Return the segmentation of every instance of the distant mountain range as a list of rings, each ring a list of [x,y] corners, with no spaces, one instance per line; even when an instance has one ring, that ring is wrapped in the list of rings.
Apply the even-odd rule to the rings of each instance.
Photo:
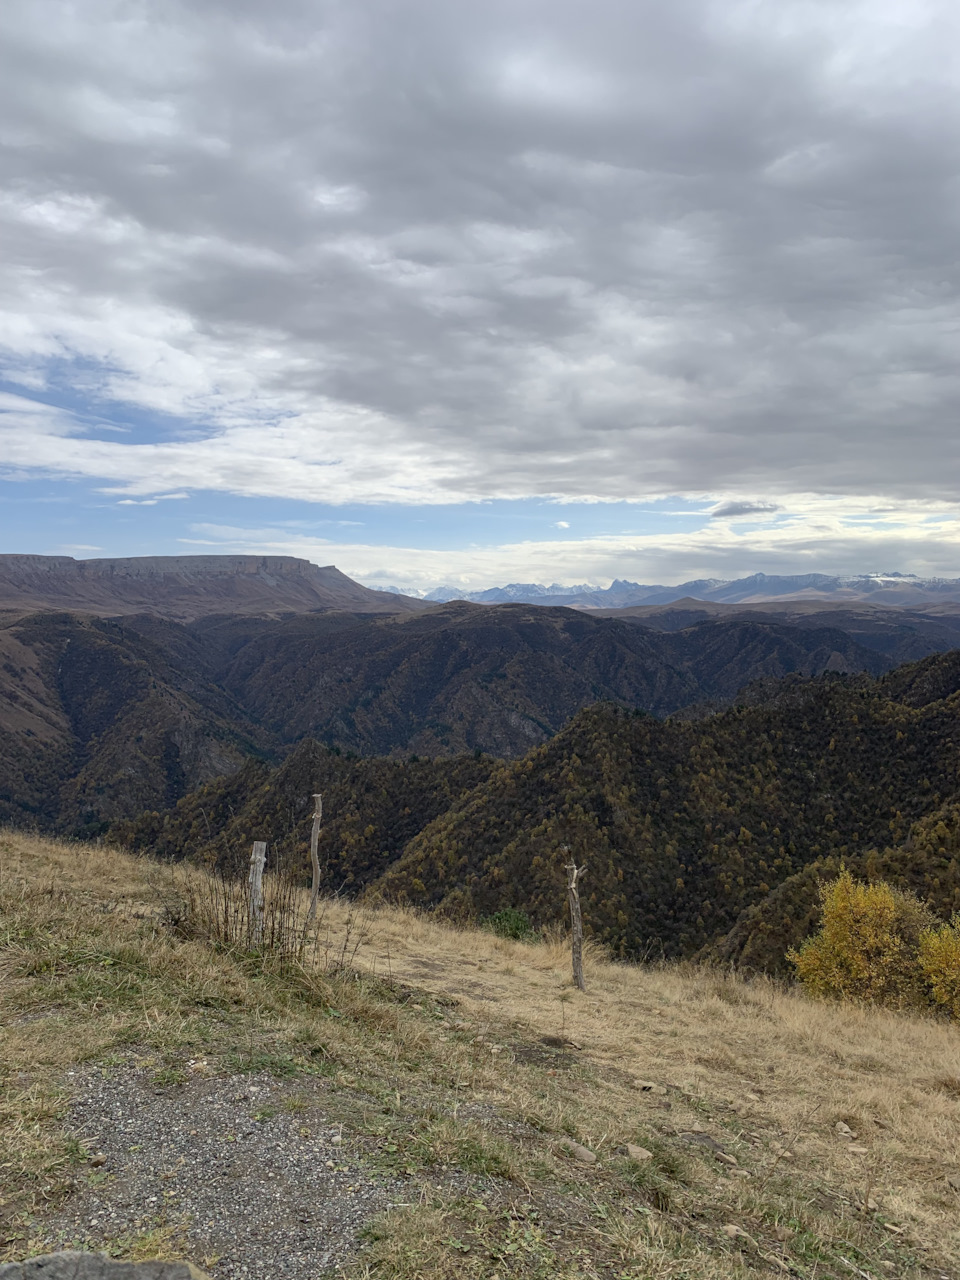
[[[676,586],[648,585],[617,579],[607,589],[587,584],[572,586],[532,584],[512,584],[469,593],[450,586],[436,588],[421,598],[440,602],[462,599],[481,604],[524,603],[567,606],[582,609],[618,609],[642,605],[662,605],[686,598],[719,603],[755,603],[804,599],[853,602],[860,601],[903,607],[960,602],[960,579],[923,578],[895,572],[844,577],[815,573],[799,575],[766,575],[760,572],[738,580],[702,579],[687,581]]]
[[[333,566],[318,567],[307,560],[282,556],[201,556],[117,558],[78,560],[66,556],[0,555],[0,610],[60,609],[102,616],[150,613],[182,621],[218,614],[270,616],[333,609],[369,613],[392,613],[423,610],[424,603],[399,594],[379,592],[358,584]]]
[[[778,576],[759,573],[738,580],[698,579],[671,587],[616,580],[607,588],[586,584],[570,586],[516,583],[474,592],[443,586],[423,595],[405,594],[393,586],[378,591],[354,581],[334,566],[318,566],[305,559],[283,556],[224,555],[112,558],[77,560],[66,556],[0,555],[0,611],[58,609],[100,616],[151,614],[180,621],[225,614],[268,617],[335,610],[367,614],[419,613],[434,605],[459,600],[488,605],[517,603],[568,607],[587,611],[655,610],[681,602],[688,613],[696,603],[714,606],[766,606],[790,602],[835,606],[868,604],[960,615],[960,579],[923,578],[899,573],[838,577],[818,573]]]
[[[775,588],[839,581],[820,575],[788,579],[752,578],[738,584],[705,584],[715,598],[658,600],[647,587],[646,603],[620,608],[559,608],[540,594],[534,604],[511,602],[430,602],[365,588],[337,570],[289,557],[194,556],[78,561],[66,557],[0,556],[0,819],[94,833],[110,820],[171,806],[197,784],[236,771],[250,754],[278,760],[305,737],[366,757],[451,756],[474,751],[509,759],[551,739],[578,710],[602,700],[661,716],[702,717],[732,702],[745,686],[782,677],[832,672],[881,674],[899,663],[960,646],[960,605],[946,602],[908,609],[842,595],[777,597]],[[719,600],[719,595],[745,596],[751,586],[755,599]],[[612,588],[595,596],[600,602],[618,598]],[[577,604],[582,595],[560,597],[563,605]],[[634,584],[620,584],[627,600]]]

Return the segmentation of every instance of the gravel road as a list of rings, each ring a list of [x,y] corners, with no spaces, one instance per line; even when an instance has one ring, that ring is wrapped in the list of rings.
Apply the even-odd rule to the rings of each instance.
[[[357,1146],[328,1108],[333,1102],[313,1080],[286,1082],[263,1075],[206,1078],[200,1074],[175,1087],[157,1088],[148,1072],[127,1066],[76,1072],[71,1124],[94,1158],[77,1191],[57,1213],[43,1220],[41,1242],[52,1247],[96,1248],[161,1227],[183,1232],[191,1258],[217,1280],[316,1280],[335,1271],[356,1250],[358,1229],[375,1215],[404,1198],[404,1185],[365,1167]]]

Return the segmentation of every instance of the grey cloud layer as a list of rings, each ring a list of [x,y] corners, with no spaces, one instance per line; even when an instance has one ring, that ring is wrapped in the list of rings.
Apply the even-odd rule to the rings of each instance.
[[[554,495],[632,497],[654,492],[773,494],[804,491],[948,497],[960,454],[958,407],[959,24],[954,5],[647,0],[504,0],[479,6],[427,0],[179,5],[15,0],[4,9],[0,80],[6,367],[41,383],[47,361],[80,358],[95,392],[184,415],[208,438],[257,427],[281,461],[334,461],[344,449],[341,406],[365,425],[348,447],[371,450],[379,471],[428,473],[436,497]],[[204,453],[209,484],[257,491],[219,466],[229,447]],[[140,466],[129,445],[113,440],[108,478]],[[383,497],[383,481],[366,493],[356,465],[340,497]]]

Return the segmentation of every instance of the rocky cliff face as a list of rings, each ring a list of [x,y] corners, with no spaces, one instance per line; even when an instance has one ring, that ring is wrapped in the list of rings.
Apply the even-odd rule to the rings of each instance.
[[[103,616],[150,613],[181,621],[222,614],[271,616],[334,609],[368,613],[399,613],[422,610],[428,606],[408,598],[363,587],[332,566],[319,567],[306,560],[280,556],[191,556],[77,560],[62,556],[4,555],[0,557],[0,610],[60,609]]]

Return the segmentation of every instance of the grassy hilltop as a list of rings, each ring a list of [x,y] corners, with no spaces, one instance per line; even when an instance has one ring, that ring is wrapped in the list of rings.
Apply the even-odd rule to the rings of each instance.
[[[893,1276],[929,1280],[960,1275],[960,1032],[955,1025],[888,1012],[818,1004],[769,982],[688,967],[634,967],[588,953],[586,993],[571,988],[564,940],[523,944],[394,908],[325,903],[315,938],[295,965],[209,941],[210,881],[195,867],[162,865],[105,848],[58,844],[7,832],[0,837],[0,1258],[70,1240],[125,1256],[190,1256],[216,1278],[251,1271],[273,1237],[249,1234],[299,1194],[282,1161],[310,1145],[354,1215],[338,1264],[352,1280],[648,1280],[729,1280],[777,1274],[820,1280]],[[213,1216],[196,1216],[189,1173],[195,1144],[205,1144],[201,1178],[208,1195],[263,1164],[271,1172],[228,1238]],[[297,1218],[284,1227],[288,1276],[318,1275],[295,1269],[315,1230]],[[171,1134],[168,1146],[124,1137],[141,1113]],[[222,1109],[205,1129],[201,1102],[213,1097]]]

